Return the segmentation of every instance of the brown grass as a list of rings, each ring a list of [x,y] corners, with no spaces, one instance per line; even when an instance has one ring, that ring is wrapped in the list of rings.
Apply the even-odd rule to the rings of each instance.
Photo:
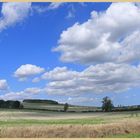
[[[60,138],[78,138],[82,137],[84,138],[102,137],[106,137],[119,134],[131,134],[140,133],[140,122],[138,121],[128,121],[130,122],[123,121],[125,122],[108,124],[92,125],[58,125],[40,126],[27,126],[5,127],[1,127],[0,130],[0,137],[3,138],[53,138],[51,137]]]

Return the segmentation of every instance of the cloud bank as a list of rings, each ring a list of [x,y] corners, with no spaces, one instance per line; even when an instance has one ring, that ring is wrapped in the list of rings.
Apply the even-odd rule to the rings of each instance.
[[[113,92],[115,93],[124,91],[135,87],[139,87],[140,83],[140,65],[136,66],[132,66],[127,64],[122,64],[106,63],[104,64],[99,64],[94,66],[92,65],[80,72],[73,71],[69,70],[65,67],[60,68],[56,68],[53,70],[44,74],[43,79],[46,75],[46,79],[50,80],[46,87],[46,91],[48,94],[69,95],[79,96],[79,95],[83,94],[92,93],[90,94],[109,93]]]
[[[68,28],[61,33],[60,38],[58,42],[58,46],[54,49],[53,50],[61,53],[61,57],[59,58],[64,62],[70,62],[83,64],[87,65],[94,64],[110,62],[119,63],[127,63],[138,62],[140,59],[140,46],[139,48],[140,42],[140,8],[138,4],[134,3],[112,3],[108,8],[107,10],[103,12],[99,12],[93,11],[91,13],[91,18],[89,19],[85,22],[81,24],[80,23],[76,23],[71,27]]]

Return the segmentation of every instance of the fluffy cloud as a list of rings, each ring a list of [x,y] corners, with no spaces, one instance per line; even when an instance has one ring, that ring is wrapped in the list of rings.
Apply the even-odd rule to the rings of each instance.
[[[2,16],[0,18],[0,31],[4,30],[5,29],[10,26],[14,25],[19,22],[23,21],[23,19],[25,19],[28,15],[31,8],[31,3],[26,3],[18,2],[20,3],[16,2],[15,3],[13,2],[9,2],[7,3],[3,3],[2,5],[1,14]]]
[[[20,79],[18,80],[26,80],[26,78],[28,78],[30,76],[34,75],[39,74],[45,71],[44,68],[42,68],[38,66],[30,64],[24,64],[26,65],[22,65],[14,72],[14,76],[18,78]]]
[[[29,99],[34,97],[42,91],[40,88],[32,87],[34,88],[26,88],[25,90],[17,92],[14,92],[12,91],[2,95],[0,95],[0,99],[9,100],[18,100]]]
[[[62,71],[62,77],[60,76],[58,77],[58,72],[55,69],[47,73],[48,77],[45,78],[49,80],[49,82],[46,86],[45,91],[49,94],[69,95],[78,96],[82,94],[90,93],[93,94],[98,93],[102,93],[121,92],[127,90],[134,87],[139,87],[140,83],[140,65],[136,66],[132,66],[127,64],[118,64],[110,63],[106,63],[104,64],[100,64],[93,66],[93,65],[80,72],[70,71],[66,70],[64,75]],[[61,71],[59,73],[61,76]],[[73,73],[75,74],[73,77]]]
[[[6,80],[5,79],[1,79],[3,80],[0,80],[0,90],[7,90],[8,88],[8,84]]]
[[[108,62],[115,62],[119,63],[126,62],[132,62],[133,60],[138,61],[140,60],[140,56],[138,52],[140,52],[140,38],[140,7],[135,3],[112,3],[108,9],[107,10],[103,12],[99,12],[93,11],[91,14],[91,18],[87,21],[81,24],[77,23],[75,23],[71,28],[70,26],[67,30],[63,31],[58,42],[58,46],[53,50],[56,51],[61,52],[61,60],[67,62],[75,62],[85,64],[92,64]],[[128,52],[130,52],[131,51],[130,55]]]
[[[47,72],[42,75],[42,79],[48,79],[58,81],[66,80],[70,80],[74,78],[76,75],[77,77],[78,72],[74,71],[71,71],[66,68],[68,67],[58,67],[54,68],[54,70]]]

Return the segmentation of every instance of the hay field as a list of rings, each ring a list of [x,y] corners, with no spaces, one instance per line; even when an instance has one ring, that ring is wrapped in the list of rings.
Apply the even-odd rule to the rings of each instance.
[[[6,138],[4,137],[15,138],[38,138],[57,138],[90,138],[113,137],[119,135],[125,136],[126,135],[131,134],[131,135],[133,134],[134,136],[140,134],[140,123],[138,122],[130,121],[132,122],[115,123],[111,124],[107,124],[89,125],[60,125],[42,126],[31,126],[23,127],[19,126],[15,127],[1,127],[0,130],[0,137]]]
[[[83,137],[121,137],[134,136],[139,137],[140,131],[140,111],[134,112],[122,112],[98,113],[92,112],[88,113],[76,112],[57,112],[51,111],[29,110],[25,110],[27,109],[19,110],[10,110],[6,109],[8,110],[0,110],[0,137],[22,137],[37,137],[35,138],[40,137],[44,138],[49,137]]]

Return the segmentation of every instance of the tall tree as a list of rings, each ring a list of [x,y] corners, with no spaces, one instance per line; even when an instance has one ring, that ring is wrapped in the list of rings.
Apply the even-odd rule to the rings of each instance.
[[[114,106],[110,98],[106,96],[106,97],[103,98],[102,103],[102,110],[106,112],[112,111],[112,109]]]

